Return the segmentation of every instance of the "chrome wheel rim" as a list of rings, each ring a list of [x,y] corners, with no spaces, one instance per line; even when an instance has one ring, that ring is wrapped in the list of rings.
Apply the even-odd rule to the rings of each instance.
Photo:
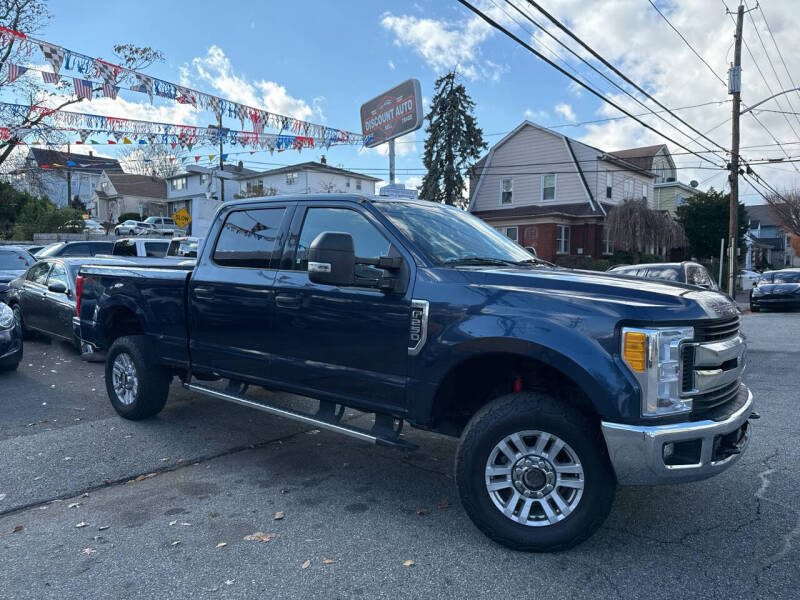
[[[585,483],[583,467],[577,454],[564,440],[550,433],[534,430],[527,430],[514,433],[504,438],[493,447],[486,464],[485,483],[487,491],[493,503],[504,516],[517,523],[528,526],[550,526],[566,519],[577,507],[582,497]]]
[[[122,352],[115,359],[112,368],[112,386],[120,402],[124,405],[130,405],[134,402],[138,389],[138,378],[135,366],[129,354]]]

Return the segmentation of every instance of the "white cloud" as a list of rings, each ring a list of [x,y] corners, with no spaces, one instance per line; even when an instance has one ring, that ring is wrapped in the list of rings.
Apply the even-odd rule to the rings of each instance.
[[[539,122],[545,120],[549,118],[549,113],[544,110],[533,110],[529,108],[524,111],[524,117],[528,120],[535,122]]]
[[[416,132],[414,131],[395,139],[395,151],[396,157],[400,157],[419,153],[416,138]],[[369,153],[374,152],[382,156],[388,156],[388,144],[382,144],[374,148],[361,148],[359,153]]]
[[[405,187],[411,189],[415,189],[419,188],[422,184],[422,176],[418,176],[410,176],[405,179],[403,183],[404,183]]]
[[[262,107],[271,112],[300,119],[307,120],[314,111],[305,100],[293,97],[287,91],[285,87],[275,82],[262,79],[251,81],[235,72],[230,60],[221,48],[211,45],[205,57],[197,57],[192,60],[189,76],[193,76],[210,85],[222,97],[251,106]]]
[[[668,107],[673,108],[717,101],[722,103],[679,111],[679,115],[704,133],[729,118],[731,107],[725,85],[719,81],[648,3],[637,0],[604,0],[602,10],[586,10],[586,3],[578,0],[550,0],[546,9],[567,25],[579,37]],[[720,11],[720,3],[691,0],[674,0],[659,3],[659,7],[719,76],[724,81],[732,54],[731,47],[734,23]],[[612,150],[666,142],[674,154],[677,166],[688,168],[677,171],[681,181],[708,179],[715,172],[702,168],[709,165],[629,118],[587,126],[581,140],[605,150]],[[796,0],[774,0],[763,7],[779,47],[796,82],[800,68],[800,36],[796,35]],[[772,45],[760,11],[751,14],[770,54],[766,57],[749,16],[745,21],[744,35],[755,58],[774,91],[793,88]],[[748,114],[741,121],[742,155],[750,159],[785,156],[775,145],[751,150],[746,146],[774,144],[773,138]],[[743,53],[743,101],[752,104],[771,95],[746,49]],[[800,121],[789,115],[790,126],[782,114],[762,112],[758,117],[780,141],[800,141]],[[753,167],[776,187],[796,185],[799,177],[791,165],[779,165],[773,171],[768,167]],[[607,96],[634,114],[644,112],[642,107],[617,90],[611,93],[608,85],[592,73],[591,82],[594,87],[605,91]],[[664,134],[696,150],[702,150],[699,144],[691,141],[697,134],[686,137],[656,117],[650,116],[643,119]],[[707,135],[724,147],[731,147],[729,121]],[[800,110],[800,95],[778,98],[784,111]],[[726,185],[726,172],[720,171],[708,184],[719,189]],[[597,117],[619,116],[619,112],[606,104],[598,108]],[[774,63],[782,81],[779,86],[769,65],[770,60]],[[584,73],[590,71],[571,57],[570,63]],[[771,100],[763,108],[781,110],[776,100]],[[580,89],[564,80],[564,87],[574,94]],[[800,145],[786,146],[789,153],[800,149]],[[553,27],[552,32],[561,38],[563,34]],[[676,121],[676,125],[690,133],[689,129]],[[709,148],[717,147],[700,139]]]
[[[573,122],[577,120],[577,118],[572,108],[569,104],[565,103],[558,103],[554,108],[555,112],[562,116],[568,121]]]
[[[405,15],[397,16],[386,12],[381,19],[381,26],[395,35],[394,44],[399,47],[408,47],[414,49],[438,74],[456,67],[470,80],[485,79],[496,81],[507,68],[482,57],[480,45],[493,34],[493,29],[477,16],[458,21],[449,21]],[[485,9],[495,15],[496,7]]]
[[[579,98],[583,96],[584,88],[578,84],[574,81],[570,81],[568,85],[568,89],[570,93],[572,93],[575,97],[579,97]]]
[[[393,61],[389,59],[388,63],[389,69],[393,71],[397,68],[396,67]]]

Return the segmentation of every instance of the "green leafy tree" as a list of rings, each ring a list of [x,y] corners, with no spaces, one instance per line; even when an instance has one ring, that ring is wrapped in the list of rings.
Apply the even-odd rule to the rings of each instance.
[[[430,110],[426,117],[428,123],[423,162],[427,171],[421,184],[421,197],[427,200],[463,207],[465,186],[464,175],[469,166],[480,157],[481,151],[487,148],[482,131],[477,125],[473,112],[475,104],[467,93],[464,85],[458,82],[458,72],[453,70],[438,79],[435,83],[435,92],[431,102]]]
[[[720,240],[724,238],[727,244],[729,225],[729,195],[716,191],[712,188],[707,192],[702,192],[687,200],[685,204],[677,208],[678,220],[682,225],[688,239],[691,254],[699,259],[706,259],[718,256],[720,249]],[[738,220],[737,245],[740,249],[740,255],[743,256],[746,247],[744,237],[747,230],[748,220],[744,204],[739,203],[738,210]]]

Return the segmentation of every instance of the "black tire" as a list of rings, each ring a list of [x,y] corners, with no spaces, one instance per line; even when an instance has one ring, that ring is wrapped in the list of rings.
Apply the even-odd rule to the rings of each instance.
[[[576,408],[547,394],[535,392],[525,392],[506,395],[493,401],[474,415],[463,433],[457,452],[455,469],[457,489],[462,503],[469,517],[480,530],[495,542],[516,550],[538,552],[548,552],[565,550],[588,539],[604,522],[610,512],[616,489],[616,480],[599,427]],[[557,522],[542,526],[531,526],[516,521],[504,515],[492,499],[485,480],[487,463],[495,446],[508,436],[518,432],[531,430],[543,432],[560,438],[578,458],[583,469],[583,491],[570,514]],[[533,499],[533,507],[544,509],[544,505]],[[571,494],[567,488],[557,488]],[[549,441],[546,448],[552,448]]]
[[[750,311],[753,313],[761,312],[759,311],[761,310],[759,306],[754,304],[751,301],[750,306]]]
[[[5,372],[9,372],[16,371],[18,368],[21,361],[18,361],[18,362],[6,365],[4,365],[0,366],[0,373]]]
[[[20,305],[16,303],[11,306],[14,315],[16,320],[19,325],[20,329],[23,339],[29,339],[33,337],[32,332],[25,327],[24,320],[24,316]]]
[[[105,376],[107,392],[112,405],[119,415],[126,419],[139,420],[151,417],[159,413],[165,405],[169,390],[170,374],[167,369],[152,362],[149,358],[149,345],[144,335],[122,336],[114,342],[108,352],[105,365]],[[135,377],[135,385],[126,379],[126,384],[130,382],[130,397],[126,398],[121,397],[116,388],[114,370],[119,357],[120,366],[127,361],[133,369],[132,373]]]

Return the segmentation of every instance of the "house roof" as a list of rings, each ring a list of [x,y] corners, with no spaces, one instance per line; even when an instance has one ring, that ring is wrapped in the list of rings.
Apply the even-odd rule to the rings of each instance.
[[[667,147],[664,143],[650,146],[634,148],[610,152],[608,154],[632,164],[641,169],[651,171],[654,157],[663,149]]]
[[[768,204],[762,204],[760,205],[747,205],[746,210],[749,219],[759,221],[762,226],[773,226],[780,225],[779,219],[772,206]]]
[[[123,196],[123,195],[138,196],[165,200],[167,196],[166,180],[145,175],[141,175],[121,173],[106,173],[116,190],[118,195]]]
[[[298,171],[304,171],[308,170],[348,176],[371,181],[380,181],[381,179],[375,177],[317,162],[313,161],[300,163],[261,172],[254,172],[252,176],[260,176],[273,175]]]
[[[574,203],[548,206],[536,205],[530,205],[507,208],[473,211],[473,215],[483,218],[505,217],[514,218],[539,216],[548,215],[563,215],[577,217],[601,217],[605,214],[588,203],[584,202],[580,203]],[[611,205],[604,205],[606,211],[611,208]]]
[[[225,179],[236,179],[258,173],[259,172],[245,167],[239,168],[238,164],[232,164],[228,163],[223,165],[223,172],[232,176]],[[218,173],[220,167],[204,167],[193,165],[189,165],[186,171],[168,176],[164,179],[169,180],[195,174]]]
[[[100,174],[104,171],[108,172],[111,171],[122,172],[122,168],[116,159],[82,154],[74,154],[43,148],[31,147],[30,152],[38,166],[58,164],[66,167],[68,161],[74,162],[76,166],[69,166],[74,171],[80,171]]]

